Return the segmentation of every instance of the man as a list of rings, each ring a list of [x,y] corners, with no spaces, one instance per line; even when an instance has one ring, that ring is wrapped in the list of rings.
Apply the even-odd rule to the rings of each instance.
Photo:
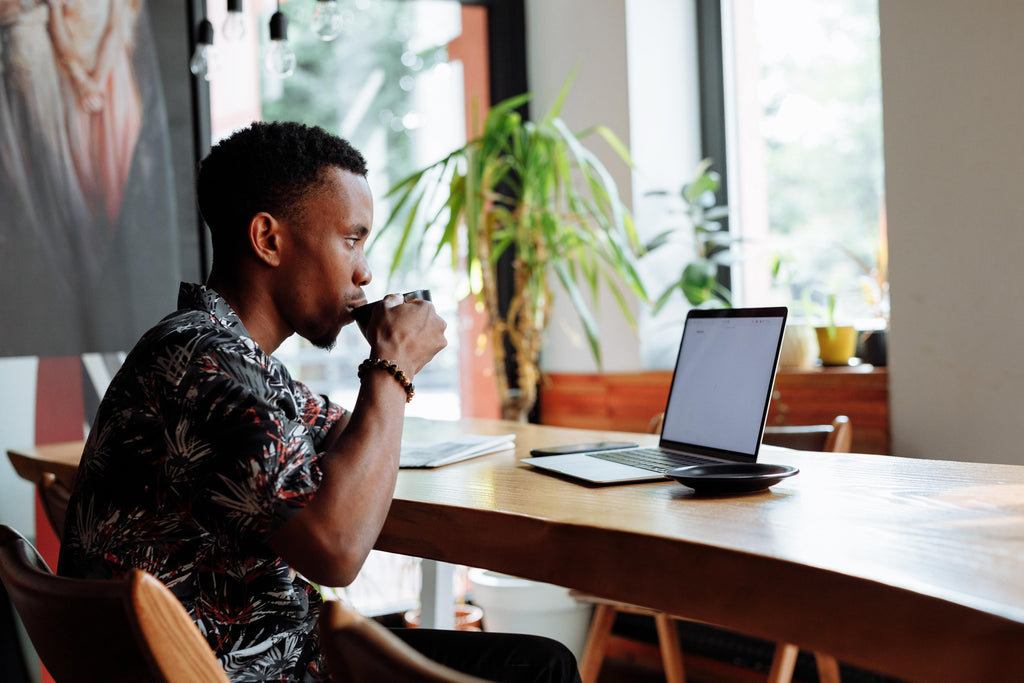
[[[293,332],[327,349],[365,299],[362,289],[372,278],[363,250],[372,225],[373,208],[363,157],[346,142],[321,130],[291,123],[256,123],[218,144],[201,164],[197,183],[198,203],[212,234],[214,263],[206,286],[182,285],[178,309],[143,336],[111,383],[91,429],[68,513],[58,572],[74,577],[113,577],[136,566],[155,574],[180,598],[233,680],[319,680],[327,676],[314,631],[322,599],[308,581],[342,587],[354,579],[384,524],[396,482],[404,407],[413,394],[411,378],[445,346],[444,325],[430,303],[388,295],[367,326],[370,356],[359,368],[360,390],[351,413],[312,393],[270,355]],[[476,675],[497,680],[571,680],[577,677],[573,655],[546,639],[411,630],[402,637],[429,656]]]

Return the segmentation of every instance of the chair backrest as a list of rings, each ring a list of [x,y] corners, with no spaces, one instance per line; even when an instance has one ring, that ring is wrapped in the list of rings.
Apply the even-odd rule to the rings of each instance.
[[[177,598],[159,580],[144,571],[134,570],[122,580],[86,580],[54,576],[32,545],[14,529],[0,525],[0,577],[43,664],[58,683],[66,681],[124,681],[157,680],[169,683],[198,682],[225,683],[229,680],[206,641]]]
[[[351,610],[338,601],[329,601],[323,606],[318,626],[320,642],[333,683],[365,683],[373,681],[388,681],[394,683],[487,683],[481,679],[464,674],[432,661],[409,646],[383,626]]]
[[[765,427],[762,443],[802,450],[844,453],[850,452],[852,444],[852,427],[848,417],[844,415],[838,415],[830,424],[790,426],[771,426]]]
[[[63,531],[70,494],[69,490],[53,473],[45,472],[37,483],[37,490],[43,510],[51,527],[54,531],[58,539],[62,540]]]
[[[790,426],[765,426],[762,443],[801,450],[831,452],[850,452],[852,445],[852,429],[848,416],[838,415],[831,424]],[[658,413],[650,420],[648,432],[658,435],[661,431],[665,413]]]

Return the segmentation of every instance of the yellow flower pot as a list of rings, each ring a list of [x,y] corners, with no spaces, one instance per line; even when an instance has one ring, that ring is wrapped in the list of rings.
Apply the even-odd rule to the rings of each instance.
[[[848,365],[849,361],[855,355],[857,339],[857,330],[852,326],[841,326],[831,327],[825,326],[816,328],[819,347],[819,356],[823,364],[827,366],[837,366]]]

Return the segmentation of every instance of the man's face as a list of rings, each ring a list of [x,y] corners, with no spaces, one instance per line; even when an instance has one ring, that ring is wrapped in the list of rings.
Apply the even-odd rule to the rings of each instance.
[[[331,348],[343,326],[353,321],[351,310],[367,302],[362,287],[370,283],[371,275],[364,249],[372,225],[373,211],[371,192],[365,178],[337,167],[328,167],[321,177],[327,179],[315,187],[305,196],[303,209],[295,221],[286,222],[288,249],[283,252],[279,273],[278,301],[281,314],[294,331],[320,348]]]

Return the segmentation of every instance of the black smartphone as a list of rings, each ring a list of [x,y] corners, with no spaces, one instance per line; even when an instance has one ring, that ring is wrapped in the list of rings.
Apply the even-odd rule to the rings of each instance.
[[[531,456],[540,457],[540,456],[561,455],[584,452],[614,450],[637,447],[639,443],[633,442],[607,441],[581,443],[533,449],[530,452]]]

